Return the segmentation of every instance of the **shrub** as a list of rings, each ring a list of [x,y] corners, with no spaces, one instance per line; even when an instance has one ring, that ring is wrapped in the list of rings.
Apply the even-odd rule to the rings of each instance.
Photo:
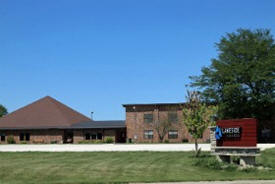
[[[183,144],[184,143],[188,143],[189,142],[188,139],[184,138],[185,139],[182,139]]]
[[[56,141],[51,141],[50,144],[57,144],[59,142],[55,140]]]
[[[7,141],[8,144],[15,144],[16,143],[13,136],[8,136]]]
[[[208,139],[204,142],[206,143],[210,143],[210,139]]]
[[[114,143],[114,141],[112,137],[107,137],[104,142],[107,143]]]
[[[165,143],[169,143],[169,140],[166,139],[164,142]]]
[[[128,143],[132,143],[132,139],[130,138],[129,138],[125,141]]]
[[[193,165],[196,166],[204,167],[206,168],[218,170],[222,169],[223,164],[216,159],[215,157],[210,157],[212,156],[206,157],[207,156],[203,157],[195,158],[194,161]]]
[[[79,144],[99,144],[104,142],[101,140],[82,140],[77,143]]]
[[[20,141],[20,144],[27,144],[27,142],[25,141]]]
[[[212,156],[208,154],[204,154],[197,158],[194,158],[193,163],[194,166],[204,167],[209,169],[218,170],[234,171],[238,168],[237,165],[231,164],[220,162],[213,156]]]

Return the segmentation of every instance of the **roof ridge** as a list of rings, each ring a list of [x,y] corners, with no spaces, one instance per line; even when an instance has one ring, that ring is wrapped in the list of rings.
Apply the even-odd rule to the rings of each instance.
[[[66,118],[66,115],[65,117],[63,111],[62,113],[59,107],[55,102],[58,102],[57,100],[49,96],[44,97],[47,98],[48,98],[50,103],[51,103],[57,108],[58,112],[61,116],[63,120],[67,123],[68,122],[68,118]],[[60,106],[61,105],[66,105],[64,104],[63,104],[59,102]]]
[[[65,121],[68,122],[70,121],[70,117],[66,116],[66,112],[61,108],[65,107],[66,109],[78,114],[79,115],[83,116],[88,119],[91,119],[81,113],[73,109],[65,104],[64,104],[57,100],[49,96],[50,102],[55,105],[55,106],[58,110],[59,112],[62,116]]]
[[[28,127],[68,127],[75,123],[86,121],[91,121],[91,119],[66,105],[49,96],[44,97],[39,99],[14,111],[11,113],[1,118],[0,119],[0,127]]]

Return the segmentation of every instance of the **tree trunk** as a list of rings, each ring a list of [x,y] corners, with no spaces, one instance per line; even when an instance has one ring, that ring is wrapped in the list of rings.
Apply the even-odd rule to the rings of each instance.
[[[161,144],[163,142],[163,138],[165,137],[159,136],[160,142]]]
[[[195,141],[195,156],[197,157],[199,153],[198,150],[198,143],[196,138]]]

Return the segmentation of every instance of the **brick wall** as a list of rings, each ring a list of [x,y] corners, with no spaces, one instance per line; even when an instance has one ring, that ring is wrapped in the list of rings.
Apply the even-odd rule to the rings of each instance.
[[[0,144],[6,144],[9,136],[12,136],[16,143],[16,144],[25,143],[47,144],[54,143],[63,143],[64,131],[65,130],[1,130],[0,132],[1,136],[3,133],[5,136],[5,141],[0,141]],[[102,140],[104,140],[108,137],[112,137],[114,141],[117,141],[117,131],[124,131],[125,133],[125,130],[115,129],[104,129],[106,130],[100,129],[83,129],[79,130],[71,130],[73,133],[73,143],[78,143],[83,140],[85,140],[85,137],[86,133],[94,134],[101,133],[102,133]],[[28,141],[20,141],[20,134],[22,133],[26,134],[27,132],[30,136],[30,140]]]
[[[132,106],[129,107],[126,107],[126,120],[127,134],[127,138],[132,140],[134,142],[140,142],[138,143],[147,142],[152,142],[154,143],[159,142],[159,138],[157,132],[155,128],[154,123],[145,123],[144,120],[144,114],[151,113],[153,114],[153,121],[155,121],[159,118],[159,121],[164,121],[168,119],[168,112],[176,112],[177,114],[178,120],[176,123],[172,123],[172,128],[171,126],[170,130],[177,130],[178,132],[178,138],[176,139],[168,139],[168,133],[164,138],[164,140],[169,140],[169,142],[173,142],[177,143],[182,142],[185,138],[189,142],[193,142],[194,140],[190,134],[188,132],[183,122],[182,108],[178,106],[174,107],[173,110],[169,110],[172,108],[163,106],[159,107],[153,106],[136,106],[134,110]],[[210,133],[208,129],[204,132],[202,139],[199,139],[199,142],[205,142],[209,141],[210,135]],[[148,139],[144,138],[144,131],[147,130],[153,130],[154,135],[152,139]]]
[[[63,141],[63,132],[65,131],[59,130],[12,130],[8,131],[2,131],[0,132],[5,134],[5,142],[0,142],[3,143],[7,143],[7,138],[10,136],[12,136],[17,144],[23,141],[20,141],[20,134],[23,133],[29,133],[30,135],[30,139],[29,141],[25,141],[23,142],[32,143],[42,143],[40,144],[47,143],[51,143],[55,142],[58,143],[62,143]]]
[[[116,130],[114,129],[83,129],[79,130],[74,130],[73,133],[74,134],[73,143],[78,143],[80,141],[85,140],[85,137],[86,133],[93,134],[101,133],[102,135],[102,139],[100,140],[104,140],[108,137],[112,137],[115,142],[116,138]]]

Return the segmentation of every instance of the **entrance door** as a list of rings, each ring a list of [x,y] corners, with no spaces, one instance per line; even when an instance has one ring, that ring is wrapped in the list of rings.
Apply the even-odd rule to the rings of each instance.
[[[64,132],[63,143],[73,143],[73,132],[71,131],[67,131],[65,130]]]
[[[125,143],[126,141],[126,129],[118,129],[116,132],[116,142],[121,143]]]

